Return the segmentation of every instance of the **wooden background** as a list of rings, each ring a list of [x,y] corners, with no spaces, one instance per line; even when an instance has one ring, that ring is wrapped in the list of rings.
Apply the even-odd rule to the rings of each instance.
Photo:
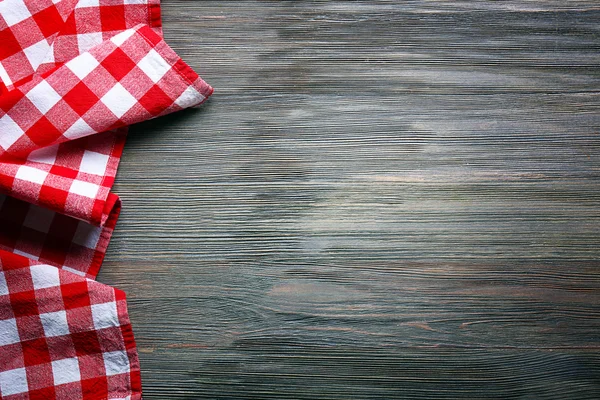
[[[216,90],[214,97],[202,107],[133,127],[115,189],[126,206],[99,280],[126,290],[141,358],[145,399],[548,399],[600,399],[600,6],[597,1],[482,2],[472,1],[217,1],[163,0],[165,38]]]

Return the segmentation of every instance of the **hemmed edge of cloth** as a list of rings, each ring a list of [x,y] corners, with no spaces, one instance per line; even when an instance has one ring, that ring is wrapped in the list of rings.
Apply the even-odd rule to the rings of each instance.
[[[124,149],[128,133],[129,127],[123,127],[113,131],[115,134],[115,138],[110,153],[111,155],[104,174],[104,181],[108,183],[103,185],[112,189]],[[97,226],[102,226],[106,224],[112,210],[112,204],[107,204],[108,199],[112,192],[109,192],[104,199],[100,199],[101,210],[100,217],[95,216],[94,210],[92,210],[92,214],[90,219],[84,221]]]
[[[150,45],[154,46],[159,43],[163,44],[159,47],[155,47],[155,50],[166,60],[172,65],[182,79],[187,83],[194,87],[203,98],[198,103],[194,104],[194,107],[201,105],[213,94],[214,88],[206,82],[195,72],[193,68],[186,63],[169,45],[164,39],[148,26],[146,25],[139,28],[137,31]]]
[[[98,274],[104,260],[109,244],[120,214],[122,204],[119,196],[110,192],[106,199],[104,212],[107,216],[105,223],[102,225],[102,229],[96,250],[86,277],[94,280]]]
[[[117,300],[123,300],[122,302],[118,301],[116,302],[120,305],[118,309],[118,315],[121,332],[127,353],[130,369],[130,383],[131,395],[130,400],[142,400],[142,393],[141,370],[139,359],[139,355],[128,311],[127,296],[122,290],[115,288],[115,295]]]
[[[148,25],[153,28],[158,32],[162,33],[162,17],[160,0],[148,0]]]

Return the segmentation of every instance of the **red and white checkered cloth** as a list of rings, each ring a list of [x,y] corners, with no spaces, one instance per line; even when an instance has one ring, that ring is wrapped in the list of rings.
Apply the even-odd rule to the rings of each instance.
[[[212,88],[175,54],[162,39],[159,0],[0,0],[0,194],[0,374],[0,399],[139,399],[141,395],[138,361],[122,293],[93,281],[97,275],[120,211],[120,200],[111,191],[127,133],[126,126],[200,104],[212,93]]]
[[[141,391],[140,369],[131,327],[128,316],[124,292],[75,274],[0,250],[0,391],[0,398],[7,400],[22,399],[139,399]]]

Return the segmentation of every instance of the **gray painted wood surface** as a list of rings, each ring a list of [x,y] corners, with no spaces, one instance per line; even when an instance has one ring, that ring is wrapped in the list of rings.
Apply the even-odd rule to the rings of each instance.
[[[597,1],[494,2],[422,1],[250,1],[234,2],[163,0],[165,38],[216,90],[214,97],[201,108],[142,124],[132,129],[115,190],[124,199],[124,210],[99,280],[126,290],[141,358],[145,399],[459,399],[600,399],[600,7]]]

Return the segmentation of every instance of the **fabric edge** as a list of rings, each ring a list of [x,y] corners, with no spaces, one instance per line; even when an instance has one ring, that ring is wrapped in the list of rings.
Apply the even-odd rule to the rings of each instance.
[[[107,218],[105,222],[102,226],[102,229],[95,253],[88,271],[87,276],[94,280],[97,276],[104,260],[111,238],[116,226],[121,210],[121,202],[120,197],[113,193],[109,193],[105,205],[105,211]]]
[[[110,215],[112,209],[111,205],[106,204],[111,193],[110,191],[114,185],[123,152],[126,142],[129,126],[118,129],[114,131],[115,135],[113,144],[110,152],[111,156],[107,165],[104,175],[103,186],[108,187],[109,191],[104,198],[99,198],[100,204],[100,217],[92,209],[92,215],[90,219],[84,221],[96,226],[101,226],[105,225]]]
[[[118,316],[122,335],[130,366],[130,385],[131,395],[130,400],[142,400],[142,394],[141,369],[140,365],[138,351],[128,310],[127,295],[120,289],[114,288],[116,300],[121,304],[118,310]]]
[[[196,105],[202,104],[205,100],[213,94],[214,88],[201,78],[198,73],[177,54],[174,49],[171,48],[164,38],[160,36],[148,26],[143,26],[137,31],[141,36],[152,45],[162,44],[155,50],[159,50],[160,55],[172,65],[182,80],[196,89],[202,97]]]
[[[149,0],[148,7],[148,25],[158,30],[158,32],[162,32],[162,20],[160,0]]]

